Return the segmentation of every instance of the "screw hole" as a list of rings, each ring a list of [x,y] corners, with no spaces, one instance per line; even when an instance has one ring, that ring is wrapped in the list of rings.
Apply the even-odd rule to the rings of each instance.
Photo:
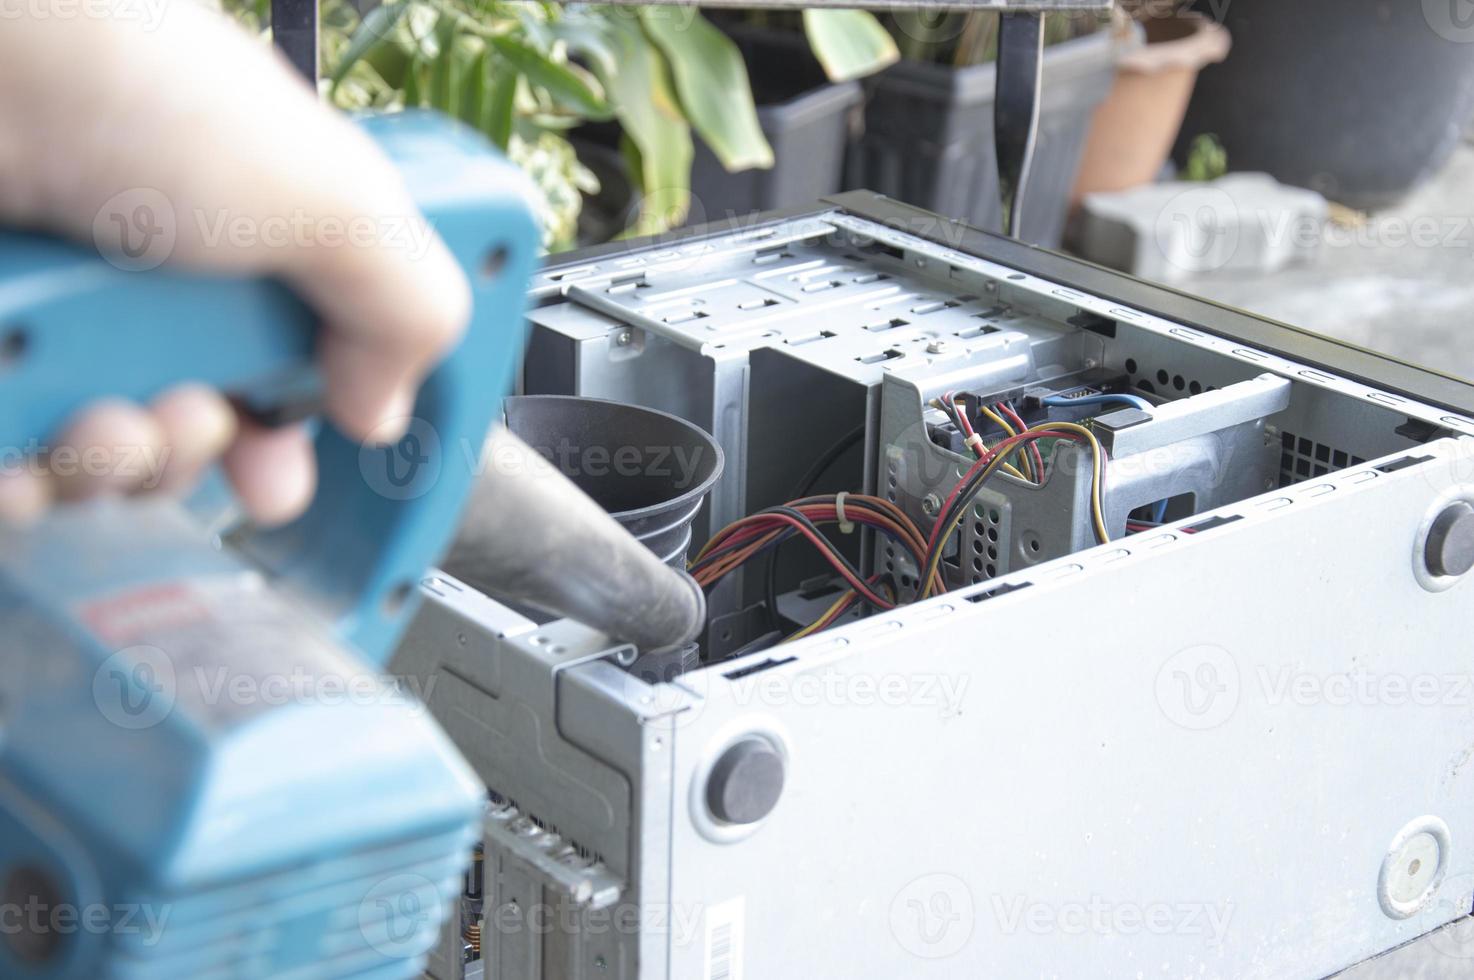
[[[387,617],[394,617],[400,614],[412,593],[413,583],[405,581],[393,587],[384,597],[382,604],[383,614]]]
[[[483,278],[489,280],[497,278],[503,270],[509,258],[507,247],[499,244],[487,250],[482,260],[480,271]]]
[[[25,328],[16,327],[5,330],[0,337],[0,371],[15,368],[26,355],[30,346],[30,334]]]
[[[19,866],[10,870],[0,894],[0,907],[11,909],[41,908],[54,910],[63,906],[64,897],[54,879],[41,869],[31,866]],[[61,930],[47,927],[30,916],[21,917],[19,928],[3,930],[3,941],[21,963],[39,964],[52,959],[60,952],[65,935]]]

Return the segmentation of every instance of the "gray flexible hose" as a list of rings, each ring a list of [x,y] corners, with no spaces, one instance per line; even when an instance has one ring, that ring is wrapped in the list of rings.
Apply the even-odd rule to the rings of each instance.
[[[670,568],[530,446],[499,426],[488,440],[485,457],[488,467],[472,494],[456,541],[442,566],[446,572],[493,597],[530,603],[562,616],[573,618],[648,653],[693,642],[705,625],[705,594],[690,576]]]

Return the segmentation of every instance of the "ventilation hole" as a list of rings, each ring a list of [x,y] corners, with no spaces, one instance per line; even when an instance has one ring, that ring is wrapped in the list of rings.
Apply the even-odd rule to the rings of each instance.
[[[1128,374],[1135,375],[1138,371],[1138,364],[1132,357],[1125,360],[1125,369]]]
[[[998,549],[994,546],[990,546],[987,550],[987,554],[988,558],[996,561],[998,557]]]
[[[1281,486],[1286,486],[1307,478],[1323,476],[1357,463],[1357,459],[1346,451],[1312,441],[1289,432],[1282,432],[1280,438],[1281,448],[1279,481]]]
[[[972,544],[974,551],[981,554],[984,548],[982,539],[978,538],[973,538]]]
[[[983,562],[981,558],[975,558],[973,561],[973,566],[975,570],[979,572],[983,571],[984,566]]]
[[[996,577],[997,573],[996,566],[990,564],[986,566],[985,570],[986,574],[989,578]]]
[[[1198,381],[1194,380],[1194,381],[1189,382],[1188,388],[1190,395],[1196,396],[1202,393],[1202,386]]]
[[[996,528],[989,528],[987,531],[987,537],[990,542],[997,542],[999,536]]]
[[[1169,385],[1170,377],[1167,371],[1163,370],[1158,370],[1156,377],[1157,383],[1163,386]]]
[[[1155,386],[1150,382],[1145,379],[1138,381],[1136,387],[1140,390],[1149,394],[1155,394],[1156,390]]]
[[[1186,387],[1186,381],[1180,374],[1174,376],[1172,380],[1173,387],[1178,391],[1183,391]]]

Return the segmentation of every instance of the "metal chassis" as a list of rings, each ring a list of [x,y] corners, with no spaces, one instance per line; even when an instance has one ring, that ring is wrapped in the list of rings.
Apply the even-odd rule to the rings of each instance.
[[[1443,503],[1474,496],[1474,439],[1449,438],[1221,508],[1206,534],[1168,530],[1075,554],[749,658],[705,668],[653,688],[601,659],[619,652],[573,623],[538,629],[483,597],[434,585],[397,668],[437,679],[428,702],[491,787],[522,802],[555,835],[599,856],[589,867],[614,893],[539,877],[540,902],[573,900],[581,914],[625,908],[625,927],[537,929],[521,919],[487,925],[503,959],[486,976],[514,980],[561,976],[687,979],[708,976],[711,919],[738,924],[748,977],[1059,975],[1325,976],[1468,915],[1474,898],[1474,706],[1463,649],[1474,621],[1466,582],[1431,581],[1416,570],[1419,537]],[[1474,388],[1467,383],[967,228],[862,193],[835,199],[842,209],[1174,325],[1176,338],[1251,360],[1265,370],[1379,402],[1455,434],[1474,433]],[[788,785],[775,812],[753,828],[719,827],[701,812],[699,787],[719,750],[747,732],[771,739],[789,759]],[[1431,827],[1442,844],[1436,888],[1409,917],[1388,897],[1404,837]],[[433,975],[457,977],[459,940],[447,944]],[[612,252],[603,248],[571,257],[543,271],[545,278]],[[1374,698],[1331,694],[1358,679],[1371,679]],[[532,861],[501,848],[519,875]]]

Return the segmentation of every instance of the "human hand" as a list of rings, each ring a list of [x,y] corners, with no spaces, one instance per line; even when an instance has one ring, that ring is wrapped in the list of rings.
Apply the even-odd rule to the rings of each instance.
[[[171,265],[205,272],[280,277],[314,308],[322,320],[318,354],[328,416],[348,437],[392,442],[406,426],[419,382],[459,338],[471,312],[469,284],[447,249],[427,228],[392,165],[352,122],[326,106],[274,51],[219,16],[189,3],[167,3],[157,21],[87,18],[88,7],[38,0],[0,33],[0,222],[90,241],[109,209],[125,205],[137,194],[162,195],[174,217]],[[192,485],[205,467],[219,458],[245,510],[261,524],[281,523],[301,513],[314,494],[316,477],[311,439],[301,425],[268,431],[239,418],[219,393],[187,382],[143,406],[108,400],[86,409],[47,445],[50,453],[0,467],[0,519],[28,520],[56,501],[143,490],[182,491]],[[343,228],[381,229],[418,222],[417,248],[385,244],[389,236],[343,236]],[[68,458],[157,460],[160,467],[92,465],[80,470],[49,465],[64,447]],[[284,238],[264,230],[292,229]]]

